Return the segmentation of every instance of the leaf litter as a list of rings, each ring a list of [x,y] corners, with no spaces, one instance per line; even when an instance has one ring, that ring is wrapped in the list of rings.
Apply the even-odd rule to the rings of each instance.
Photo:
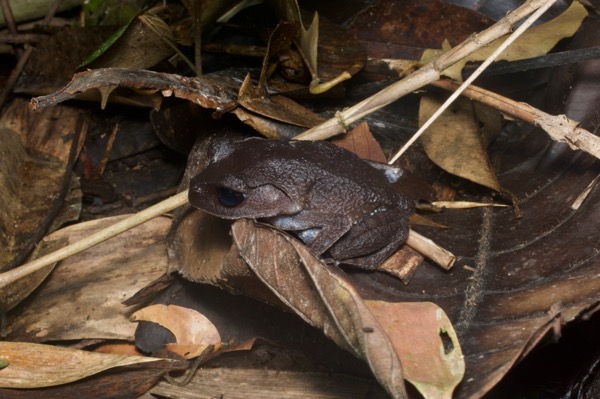
[[[461,216],[454,211],[431,216],[433,220],[455,228],[452,235],[427,227],[423,228],[444,245],[461,254],[465,265],[445,275],[427,267],[419,268],[408,285],[400,290],[393,281],[376,274],[350,274],[350,281],[336,279],[340,270],[333,272],[296,242],[286,237],[256,239],[257,229],[263,234],[281,234],[263,227],[251,227],[247,221],[242,234],[240,221],[233,226],[235,246],[223,239],[212,261],[216,268],[230,264],[234,269],[213,270],[208,276],[195,257],[175,260],[179,255],[170,253],[171,261],[180,264],[174,269],[196,281],[205,281],[235,292],[242,292],[298,311],[303,319],[320,328],[342,347],[365,359],[378,379],[394,397],[404,397],[403,378],[419,386],[420,380],[408,371],[409,360],[402,361],[401,350],[393,349],[394,335],[385,331],[364,303],[396,304],[403,301],[428,300],[436,303],[434,314],[443,308],[455,325],[456,337],[449,326],[430,328],[434,339],[431,351],[437,347],[456,355],[461,348],[465,356],[467,378],[457,389],[455,397],[478,397],[490,390],[516,361],[526,355],[545,333],[555,328],[558,315],[565,322],[573,320],[598,297],[598,285],[590,274],[595,261],[593,241],[595,236],[584,229],[576,229],[596,208],[588,202],[580,212],[566,216],[560,211],[571,198],[562,194],[550,199],[556,204],[545,213],[556,213],[565,223],[538,223],[544,214],[536,210],[550,198],[548,185],[530,186],[532,191],[514,184],[520,176],[512,169],[503,169],[497,177],[489,173],[485,185],[499,192],[499,182],[524,200],[524,220],[516,221],[503,211],[466,211]],[[106,70],[85,72],[61,93],[37,100],[44,106],[60,102],[93,88],[104,90],[103,103],[112,98],[131,96],[131,92],[117,93],[114,89],[118,86],[134,89],[141,100],[149,94],[151,101],[145,101],[146,106],[159,108],[165,97],[179,97],[215,111],[214,117],[232,111],[247,124],[254,110],[242,110],[236,102],[241,79],[234,80],[224,96],[221,84],[224,77],[216,77],[212,83],[204,77],[189,78],[144,71]],[[295,291],[297,285],[285,281],[281,266],[288,267],[295,264],[310,268],[304,279],[317,285],[302,292],[312,292],[311,301]],[[449,397],[460,379],[442,383],[442,378],[420,387],[427,397]],[[573,186],[568,173],[574,173],[580,165],[594,165],[589,157],[575,157],[565,174],[552,177],[552,187]],[[569,265],[567,273],[579,283],[576,291],[566,280],[558,280],[565,272],[556,270],[554,264],[542,264],[534,254],[555,255],[557,262]],[[190,226],[180,212],[170,236],[183,241],[188,234],[181,234],[182,227],[195,233],[196,224]],[[337,131],[344,130],[350,122],[349,112],[344,111],[327,122]],[[251,282],[252,272],[267,286],[269,293],[255,283],[256,291],[233,282],[234,277]],[[556,244],[564,235],[581,241],[577,249],[564,251]],[[293,249],[289,254],[274,258],[271,267],[262,265],[273,251],[291,244]],[[196,252],[197,241],[193,238],[192,243],[180,243],[179,247]],[[269,114],[265,119],[253,119],[251,126],[268,126]],[[460,360],[445,374],[460,376]],[[386,302],[365,301],[356,294],[365,298],[384,297]],[[261,130],[266,135],[273,135],[278,127]],[[484,160],[487,169],[497,169],[491,160]],[[313,54],[316,41],[314,32],[310,41]],[[584,189],[591,179],[583,178],[580,186]],[[481,141],[476,152],[486,155]],[[457,229],[465,215],[468,223]],[[446,393],[433,392],[443,385]],[[591,166],[587,175],[593,175],[595,168]],[[530,240],[520,241],[522,236],[529,236]],[[546,130],[555,129],[553,121]],[[477,378],[473,377],[476,370],[481,371]],[[493,153],[496,139],[490,144]],[[481,169],[481,164],[477,164],[472,170]],[[575,148],[583,148],[574,140]],[[276,279],[267,278],[267,271]],[[490,267],[497,267],[492,275]],[[287,286],[285,294],[279,291]]]

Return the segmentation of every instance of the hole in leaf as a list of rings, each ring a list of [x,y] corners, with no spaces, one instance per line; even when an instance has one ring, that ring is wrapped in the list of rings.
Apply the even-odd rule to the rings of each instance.
[[[444,348],[444,353],[447,355],[453,351],[454,350],[454,346],[453,342],[451,338],[447,332],[441,329],[440,330],[439,335],[442,342],[442,344]]]

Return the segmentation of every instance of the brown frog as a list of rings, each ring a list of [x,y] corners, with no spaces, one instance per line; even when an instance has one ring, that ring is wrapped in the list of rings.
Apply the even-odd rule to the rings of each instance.
[[[225,219],[253,218],[269,223],[283,230],[294,232],[315,254],[337,263],[349,264],[365,269],[374,269],[395,251],[406,240],[409,229],[408,219],[414,210],[414,204],[389,184],[400,176],[399,170],[386,165],[366,162],[350,152],[327,142],[279,141],[255,138],[240,140],[218,139],[213,142],[208,153],[209,159],[207,167],[190,181],[189,202],[196,208]]]

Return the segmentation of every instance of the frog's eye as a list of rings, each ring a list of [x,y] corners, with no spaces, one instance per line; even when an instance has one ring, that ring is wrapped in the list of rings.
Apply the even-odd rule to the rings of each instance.
[[[221,204],[226,207],[233,207],[239,204],[245,200],[247,194],[225,187],[219,187],[217,190],[218,199]]]

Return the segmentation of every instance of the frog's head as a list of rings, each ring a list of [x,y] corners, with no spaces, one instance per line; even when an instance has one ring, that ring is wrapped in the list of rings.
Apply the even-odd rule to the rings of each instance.
[[[259,154],[238,148],[233,142],[225,142],[221,141],[212,146],[209,150],[209,163],[207,167],[190,181],[189,201],[195,207],[212,214],[227,219],[250,218],[266,218],[278,215],[289,215],[301,211],[301,206],[288,195],[278,182],[276,172],[269,161],[263,161],[263,154]]]

